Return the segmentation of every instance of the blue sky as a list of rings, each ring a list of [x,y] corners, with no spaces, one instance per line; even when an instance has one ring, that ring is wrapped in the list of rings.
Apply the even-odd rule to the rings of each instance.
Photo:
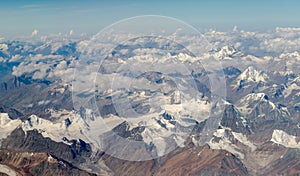
[[[200,29],[215,28],[222,30],[228,30],[236,25],[243,29],[250,30],[258,30],[271,29],[278,26],[283,27],[300,27],[300,1],[294,0],[275,0],[271,1],[257,0],[227,0],[187,1],[169,0],[165,1],[153,0],[146,1],[136,0],[113,0],[109,1],[97,0],[28,0],[21,0],[17,1],[12,0],[6,2],[0,1],[0,22],[1,26],[0,31],[0,36],[26,35],[30,35],[34,29],[38,29],[41,34],[57,33],[59,32],[66,33],[73,29],[74,34],[87,33],[95,33],[105,27],[119,20],[130,17],[140,15],[162,15],[177,18],[186,22]]]

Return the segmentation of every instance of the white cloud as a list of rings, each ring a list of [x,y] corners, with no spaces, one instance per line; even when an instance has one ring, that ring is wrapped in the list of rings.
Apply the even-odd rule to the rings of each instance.
[[[65,34],[61,36],[57,35],[50,35],[41,39],[44,45],[24,45],[21,50],[21,54],[11,55],[10,62],[15,61],[22,63],[14,68],[12,73],[17,76],[28,73],[34,73],[33,78],[40,79],[60,79],[64,82],[69,82],[73,80],[75,63],[73,59],[57,55],[57,50],[72,41],[76,41],[76,51],[85,53],[80,56],[79,62],[85,64],[85,59],[89,59],[89,64],[84,65],[83,70],[78,70],[77,81],[83,80],[82,86],[86,88],[86,82],[93,82],[99,65],[99,59],[106,57],[108,53],[122,41],[125,41],[120,44],[129,44],[133,45],[146,42],[147,38],[141,37],[133,41],[127,41],[128,38],[133,38],[138,37],[132,34],[128,34],[96,36],[90,40],[86,40],[87,36],[77,39],[72,39],[73,30],[69,30],[69,35]],[[290,54],[299,51],[300,34],[298,29],[284,29],[278,28],[270,32],[251,32],[239,30],[235,27],[234,32],[220,32],[215,30],[207,31],[204,35],[213,46],[217,48],[223,48],[221,46],[234,45],[237,50],[245,51],[245,56],[240,56],[239,61],[244,61],[241,63],[236,60],[230,61],[223,61],[227,64],[246,65],[254,62],[267,61],[264,57],[268,55],[272,58],[280,60],[284,58],[290,60],[288,68],[293,66],[293,70],[297,69],[297,62],[300,57]],[[167,72],[176,71],[182,71],[172,63],[183,62],[187,60],[192,63],[201,61],[202,64],[210,65],[209,64],[211,54],[207,53],[207,57],[199,57],[193,58],[183,54],[175,55],[169,53],[165,50],[161,50],[156,48],[144,48],[133,48],[133,50],[129,50],[125,48],[118,51],[124,55],[128,54],[129,57],[121,58],[129,64],[135,72],[141,72],[150,68]],[[180,43],[185,42],[187,49],[194,48],[194,42],[195,38],[191,36],[182,36]],[[157,43],[159,48],[165,43],[165,40],[160,38],[151,39]],[[7,44],[0,44],[0,50],[7,50]],[[147,66],[147,62],[156,62],[156,66]],[[125,78],[119,82],[124,84],[131,81]],[[37,36],[39,31],[36,29],[32,32],[32,36]],[[30,40],[35,41],[35,38],[28,37],[26,42],[30,43]],[[143,67],[138,67],[137,61],[143,63]],[[195,63],[192,67],[198,68]],[[38,53],[30,55],[33,51]],[[283,52],[289,55],[281,55]],[[110,62],[104,64],[110,66]],[[167,63],[166,65],[161,63]],[[121,61],[119,64],[122,65]]]
[[[300,32],[300,28],[296,28],[286,27],[288,28],[277,27],[276,30],[276,32]]]
[[[31,34],[31,36],[36,36],[37,35],[39,31],[36,29],[35,28]]]

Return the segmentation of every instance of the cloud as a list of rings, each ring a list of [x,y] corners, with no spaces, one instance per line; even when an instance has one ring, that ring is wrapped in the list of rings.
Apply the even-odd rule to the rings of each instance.
[[[39,31],[36,29],[35,28],[31,34],[31,36],[36,36],[37,35]]]
[[[77,86],[82,90],[88,90],[87,83],[93,82],[99,67],[99,58],[104,58],[110,54],[112,49],[118,51],[115,56],[117,64],[113,63],[109,60],[102,63],[103,68],[110,70],[119,66],[121,73],[126,73],[128,69],[135,73],[141,73],[147,70],[157,70],[163,73],[182,73],[187,76],[186,70],[179,67],[182,62],[189,62],[191,70],[197,70],[203,67],[193,63],[201,62],[205,66],[205,69],[212,70],[216,69],[211,58],[215,56],[208,52],[206,56],[194,57],[180,53],[171,52],[164,48],[166,43],[165,39],[159,37],[157,38],[137,37],[133,34],[105,35],[110,33],[108,32],[103,35],[98,35],[91,40],[86,36],[79,38],[71,36],[74,30],[70,29],[69,33],[60,36],[56,34],[50,35],[41,40],[43,44],[29,44],[35,42],[38,38],[28,36],[24,39],[28,42],[15,48],[11,45],[15,52],[8,51],[11,57],[7,59],[10,62],[22,62],[13,68],[13,75],[20,76],[26,74],[30,75],[35,79],[60,80],[64,83],[68,83],[74,80],[74,73],[76,70],[76,76]],[[282,28],[277,28],[272,31],[264,32],[251,32],[236,29],[236,32],[220,32],[213,30],[205,32],[204,35],[215,48],[220,48],[233,45],[239,51],[243,51],[244,55],[236,57],[236,59],[221,61],[227,65],[249,65],[255,63],[270,62],[264,57],[267,56],[276,60],[288,59],[289,63],[288,67],[293,71],[299,69],[299,57],[295,54],[300,52],[299,48],[300,38],[300,33],[297,28]],[[98,85],[104,86],[110,80],[114,80],[114,86],[118,88],[127,82],[134,82],[135,81],[121,75],[115,79],[113,75],[109,75],[113,77],[104,78],[107,82],[103,81]],[[74,50],[76,50],[74,57],[66,57],[57,50],[68,48],[70,42],[75,42]],[[182,35],[182,41],[184,41],[187,47],[192,48],[194,45],[195,38],[188,35]],[[149,39],[150,43],[155,43],[154,47],[141,46],[129,48],[125,47],[116,48],[119,44],[137,46],[142,43],[146,43]],[[7,50],[10,45],[4,44],[0,44],[0,50]],[[171,49],[180,49],[171,43],[167,46]],[[32,33],[32,36],[38,35],[39,30],[35,29]],[[77,64],[83,64],[82,68],[76,68]],[[127,38],[134,38],[135,40],[128,41]],[[156,63],[155,67],[147,63]],[[280,55],[285,52],[287,55]],[[143,85],[143,82],[136,85]]]
[[[276,32],[300,32],[300,28],[293,28],[289,27],[285,28],[280,27],[276,27],[275,31],[276,29]]]

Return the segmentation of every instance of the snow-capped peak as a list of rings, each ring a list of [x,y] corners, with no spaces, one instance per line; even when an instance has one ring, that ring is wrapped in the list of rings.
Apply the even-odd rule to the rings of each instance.
[[[294,136],[290,135],[285,132],[281,130],[274,130],[273,132],[271,141],[275,143],[280,144],[286,147],[291,148],[299,148],[300,150],[300,142],[297,142],[296,140],[296,136]]]
[[[86,141],[88,141],[84,135],[79,132],[82,130],[86,130],[86,127],[84,122],[80,115],[72,111],[62,110],[64,111],[57,111],[56,114],[60,114],[60,118],[55,121],[57,122],[53,122],[39,117],[35,115],[31,115],[26,121],[22,122],[21,126],[24,131],[29,131],[35,129],[39,131],[44,137],[49,137],[53,140],[57,142],[62,142],[62,138],[65,137],[71,140],[72,139],[82,139]],[[53,114],[52,117],[56,117]]]
[[[271,109],[276,109],[276,107],[274,103],[268,100],[268,96],[264,93],[252,93],[247,95],[241,99],[236,103],[237,109],[243,113],[248,114],[252,112],[255,108],[255,107],[261,103],[267,103]]]
[[[287,97],[291,95],[294,95],[293,92],[299,92],[299,91],[300,89],[300,77],[296,77],[296,78],[291,81],[292,82],[287,83],[285,88],[282,93],[283,93],[284,97]],[[298,96],[299,96],[299,94],[299,93],[295,95]]]
[[[244,70],[245,71],[241,73],[238,78],[240,80],[242,80],[250,82],[260,82],[258,81],[266,82],[267,76],[264,72],[260,72],[255,69],[254,68],[253,66],[249,66],[248,68]]]
[[[232,56],[241,54],[241,52],[240,52],[233,46],[226,45],[224,46],[219,49],[218,49],[214,52],[214,56],[217,58],[224,59],[230,59]]]
[[[240,87],[241,85],[242,84],[254,82],[255,83],[263,82],[267,82],[268,78],[268,75],[262,71],[258,71],[252,66],[250,66],[247,68],[237,77],[235,82],[234,83],[233,87],[236,88]]]
[[[266,94],[264,93],[252,93],[247,95],[241,100],[243,101],[247,101],[247,102],[251,101],[255,101],[264,100],[266,96]]]
[[[298,51],[295,51],[291,53],[284,53],[279,56],[280,59],[289,58],[299,58],[300,60],[300,55]]]
[[[240,148],[240,147],[236,145],[235,139],[240,142],[246,146],[250,147],[252,151],[256,150],[256,148],[255,144],[254,144],[248,140],[246,136],[241,133],[238,133],[234,132],[229,128],[223,129],[225,128],[222,128],[217,130],[214,133],[213,137],[208,143],[208,145],[213,149],[222,149],[230,152],[238,156],[239,158],[244,159],[244,154]],[[219,140],[214,140],[217,138],[219,138]]]
[[[21,120],[17,119],[14,120],[10,119],[8,114],[6,113],[0,113],[0,141],[5,138],[15,129],[21,124]]]

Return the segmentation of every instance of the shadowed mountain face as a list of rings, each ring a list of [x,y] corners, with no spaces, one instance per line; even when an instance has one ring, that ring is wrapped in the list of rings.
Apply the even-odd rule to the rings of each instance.
[[[209,40],[216,44],[216,48],[198,57],[182,45],[162,38],[138,37],[116,46],[105,58],[100,66],[98,62],[102,53],[97,50],[97,44],[86,51],[87,39],[70,39],[33,42],[1,41],[0,57],[0,175],[141,175],[255,175],[300,175],[300,169],[300,96],[299,53],[288,47],[282,53],[273,48],[264,48],[264,42],[271,41],[281,32],[263,34],[264,40],[244,31],[236,33],[224,34],[232,43],[239,42],[238,46],[230,46],[223,42],[223,38],[211,31],[205,34]],[[223,65],[218,69],[216,63]],[[103,41],[102,46],[108,45]],[[84,64],[81,68],[78,63]]]
[[[12,119],[22,118],[23,116],[24,115],[20,112],[12,108],[7,107],[3,105],[0,105],[0,113],[8,113],[8,116]]]

